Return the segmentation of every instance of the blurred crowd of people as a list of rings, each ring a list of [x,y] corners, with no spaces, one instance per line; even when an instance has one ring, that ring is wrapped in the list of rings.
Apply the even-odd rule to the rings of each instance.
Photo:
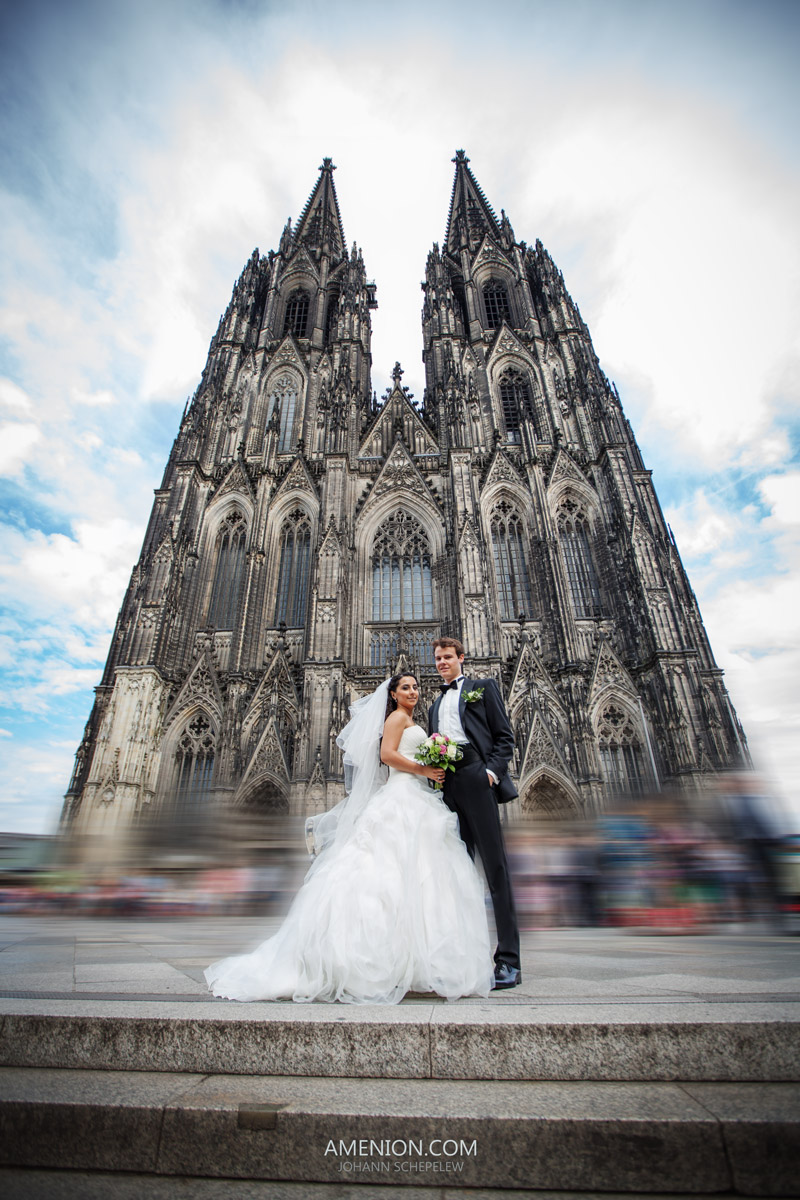
[[[115,870],[102,864],[93,847],[84,847],[85,855],[69,855],[70,847],[53,844],[50,864],[30,870],[3,869],[0,853],[0,911],[30,914],[56,913],[64,915],[104,917],[133,917],[141,915],[162,917],[251,915],[285,912],[307,869],[307,856],[301,841],[302,826],[295,822],[281,822],[277,830],[274,823],[269,836],[250,846],[221,842],[214,851],[179,853],[174,848],[149,846],[144,854],[141,845],[126,853],[127,865]]]
[[[658,794],[619,799],[591,823],[572,828],[519,826],[510,834],[509,843],[521,928],[609,926],[645,927],[670,932],[699,932],[712,927],[756,921],[776,931],[800,932],[800,835],[785,833],[751,773],[721,778],[716,787],[691,799],[682,794]]]
[[[507,827],[507,840],[521,930],[567,927],[623,926],[684,934],[753,921],[778,932],[800,933],[800,836],[781,829],[753,773],[722,776],[713,788],[696,797],[662,793],[618,799],[598,816],[579,822],[536,818]],[[59,859],[56,845],[51,865],[25,871],[0,869],[0,910],[7,912],[48,913],[109,917],[142,915],[161,916],[253,915],[282,913],[288,906],[308,866],[297,823],[280,823],[257,845],[240,843],[235,853],[195,856],[191,859],[154,855],[146,867],[113,873],[98,867],[54,865]]]
[[[0,888],[0,911],[33,914],[53,912],[75,916],[126,917],[145,915],[159,917],[249,915],[284,910],[296,889],[296,873],[289,862],[260,866],[211,867],[125,875],[115,878],[92,878],[78,870],[44,871],[27,883]]]

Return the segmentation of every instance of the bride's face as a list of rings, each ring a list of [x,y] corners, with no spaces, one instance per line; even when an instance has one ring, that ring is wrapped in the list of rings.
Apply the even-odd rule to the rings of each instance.
[[[392,694],[399,707],[404,709],[409,713],[413,712],[419,697],[419,691],[417,683],[413,676],[403,676],[399,682],[396,688]]]

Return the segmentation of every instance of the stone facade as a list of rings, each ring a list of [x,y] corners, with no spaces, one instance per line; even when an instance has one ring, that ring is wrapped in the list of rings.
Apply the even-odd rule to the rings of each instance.
[[[620,401],[601,369],[587,328],[547,250],[517,241],[505,213],[498,220],[459,151],[446,236],[429,254],[423,288],[424,401],[416,405],[397,368],[381,401],[372,392],[370,342],[375,293],[356,245],[348,252],[328,159],[298,223],[285,227],[278,250],[248,261],[214,337],[199,387],[184,413],[119,618],[64,807],[65,828],[116,835],[155,813],[192,814],[213,803],[259,814],[323,811],[342,796],[342,773],[335,740],[352,702],[400,665],[418,672],[426,705],[436,692],[430,641],[441,631],[464,639],[471,673],[495,676],[505,694],[516,735],[517,812],[576,815],[597,812],[617,789],[692,788],[708,773],[748,761],[744,739],[712,654],[696,601]]]

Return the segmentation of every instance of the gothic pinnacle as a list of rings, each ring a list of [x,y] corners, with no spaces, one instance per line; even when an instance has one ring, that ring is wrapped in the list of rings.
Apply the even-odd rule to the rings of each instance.
[[[294,230],[294,240],[299,243],[303,242],[314,251],[332,253],[336,259],[346,253],[346,243],[333,180],[333,172],[336,168],[331,159],[326,157],[319,168],[320,174]]]
[[[458,242],[471,241],[476,237],[487,233],[498,241],[501,235],[501,226],[496,215],[468,164],[470,160],[463,150],[458,150],[453,161],[456,166],[444,244],[451,252],[456,249]]]

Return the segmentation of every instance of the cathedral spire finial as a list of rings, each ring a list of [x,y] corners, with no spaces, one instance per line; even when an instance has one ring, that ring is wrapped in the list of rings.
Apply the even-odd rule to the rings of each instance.
[[[499,241],[501,234],[501,225],[469,166],[470,159],[463,150],[457,150],[453,161],[456,167],[444,247],[452,253],[456,251],[463,241],[472,242],[488,233]]]
[[[398,388],[401,384],[401,380],[404,373],[398,360],[392,372],[392,378],[395,385]]]
[[[310,249],[319,252],[324,251],[337,260],[346,255],[346,243],[332,174],[336,168],[331,158],[325,156],[319,169],[320,175],[295,228],[294,239],[297,244],[303,243]]]

